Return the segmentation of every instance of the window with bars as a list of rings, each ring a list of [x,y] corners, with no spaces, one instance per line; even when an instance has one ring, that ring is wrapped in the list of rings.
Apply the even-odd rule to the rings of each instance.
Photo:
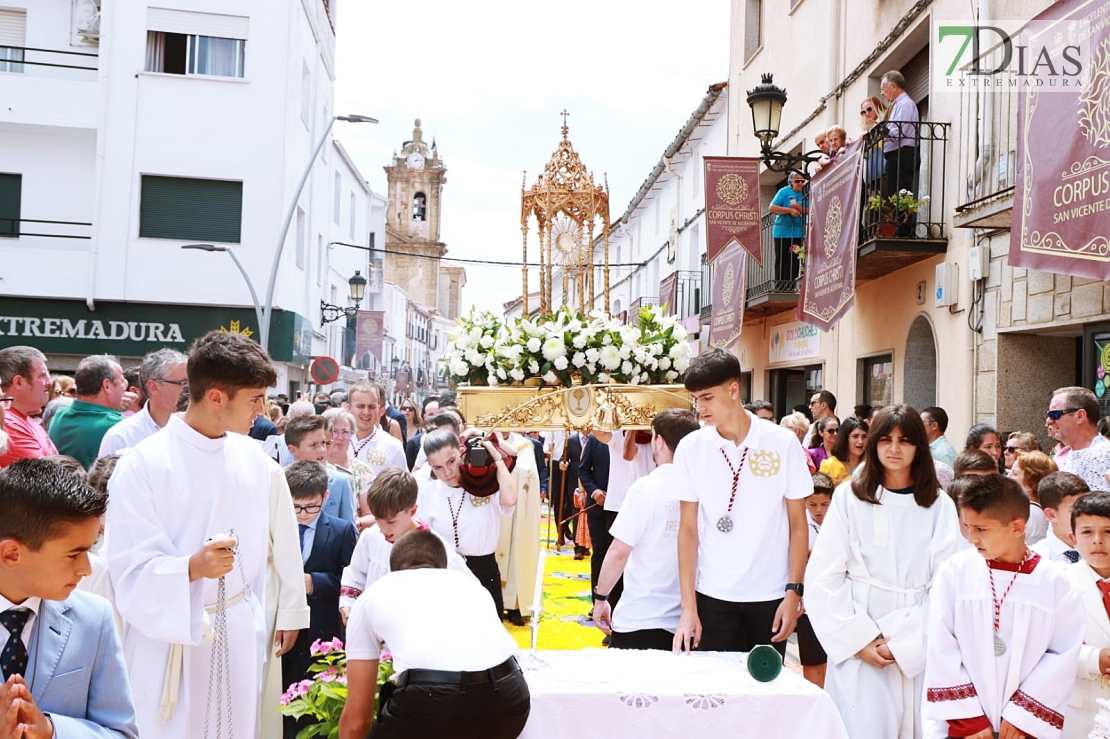
[[[142,175],[141,182],[140,218],[139,237],[205,242],[239,243],[241,239],[242,201],[242,181],[233,181]]]
[[[16,237],[20,236],[21,200],[21,174],[8,174],[0,173],[0,237]]]
[[[201,75],[240,78],[244,77],[245,40],[156,31],[148,31],[147,40],[146,71],[182,75]]]

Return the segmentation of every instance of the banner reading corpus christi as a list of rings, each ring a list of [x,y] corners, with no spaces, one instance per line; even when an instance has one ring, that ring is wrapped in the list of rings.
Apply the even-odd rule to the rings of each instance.
[[[856,252],[860,220],[860,171],[863,143],[857,141],[844,153],[838,156],[811,181],[806,241],[806,254],[798,312],[799,319],[826,331],[842,318],[854,303],[855,286]]]
[[[730,243],[736,242],[762,266],[760,222],[759,171],[759,160],[755,158],[723,157],[704,157],[706,234],[707,260],[712,263]]]

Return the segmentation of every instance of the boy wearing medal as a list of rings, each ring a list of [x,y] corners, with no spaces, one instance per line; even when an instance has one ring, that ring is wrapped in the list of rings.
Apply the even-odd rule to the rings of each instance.
[[[1052,739],[1062,736],[1064,714],[1075,678],[1085,619],[1080,596],[1068,579],[1066,570],[1029,551],[1023,538],[1029,510],[1028,498],[1016,481],[998,474],[977,477],[966,485],[956,504],[973,550],[964,550],[950,557],[939,569],[930,596],[928,651],[926,662],[924,719],[935,722],[942,736],[980,739],[1030,737]]]
[[[794,433],[746,412],[740,398],[741,367],[736,355],[718,349],[696,357],[685,375],[684,384],[693,397],[704,427],[686,436],[674,455],[674,477],[698,482],[681,488],[678,547],[681,612],[672,647],[677,652],[698,648],[705,651],[750,651],[755,645],[770,643],[784,655],[786,642],[797,621],[808,554],[808,537],[805,500],[813,491],[805,453]]]

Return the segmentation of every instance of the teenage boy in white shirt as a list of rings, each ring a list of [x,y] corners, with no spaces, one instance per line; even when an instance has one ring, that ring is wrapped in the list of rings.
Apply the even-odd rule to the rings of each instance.
[[[700,427],[692,411],[668,409],[655,416],[652,422],[651,450],[656,467],[651,473],[633,483],[611,530],[613,538],[603,564],[594,598],[593,620],[602,631],[611,637],[611,648],[671,650],[681,611],[678,565],[675,555],[679,520],[679,501],[677,491],[682,482],[674,475],[673,454],[682,439]],[[614,611],[610,610],[609,593],[623,572],[625,584],[624,595]]]
[[[682,611],[673,642],[674,651],[749,651],[757,644],[770,643],[782,653],[797,621],[808,551],[808,537],[805,500],[813,490],[804,451],[793,432],[757,418],[745,410],[740,399],[741,364],[733,354],[718,349],[696,357],[683,379],[706,426],[686,437],[674,456],[675,479],[699,481],[680,488],[680,520],[678,550]]]
[[[356,417],[356,433],[351,439],[350,455],[369,465],[376,476],[385,469],[392,468],[407,470],[408,466],[403,443],[382,428],[381,421],[386,412],[388,403],[380,386],[367,383],[359,383],[352,386],[349,391],[350,410]]]

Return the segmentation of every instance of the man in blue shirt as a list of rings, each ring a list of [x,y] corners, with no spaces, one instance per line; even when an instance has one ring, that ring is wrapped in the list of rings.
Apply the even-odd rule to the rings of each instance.
[[[807,181],[802,173],[794,171],[789,173],[788,184],[779,190],[771,201],[769,211],[776,215],[772,233],[775,247],[775,281],[792,283],[800,277],[800,259],[792,250],[793,245],[803,245],[805,222],[804,217],[808,207],[808,193],[804,191]],[[793,284],[776,286],[779,289],[794,289]]]

